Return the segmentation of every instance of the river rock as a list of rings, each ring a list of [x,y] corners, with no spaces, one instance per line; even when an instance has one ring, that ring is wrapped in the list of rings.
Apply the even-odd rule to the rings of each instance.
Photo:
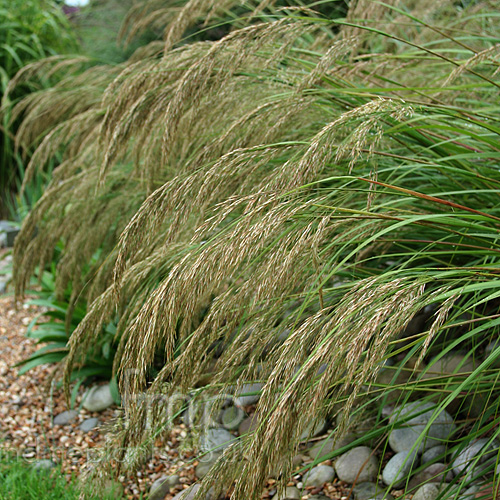
[[[389,444],[393,450],[398,453],[412,448],[415,444],[424,430],[428,422],[432,419],[436,406],[429,402],[416,401],[405,405],[396,409],[390,418],[390,423],[394,424],[401,421],[401,426],[392,430],[389,436]],[[427,431],[418,448],[419,452],[441,444],[453,433],[456,428],[452,418],[445,410],[442,409]],[[416,414],[413,418],[407,419],[411,414]]]
[[[441,358],[438,360],[433,360],[430,364],[428,371],[423,376],[424,379],[439,376],[467,373],[473,371],[477,366],[477,362],[472,357],[461,354],[451,354]]]
[[[325,419],[320,419],[318,422],[312,421],[310,423],[302,433],[299,440],[309,439],[319,435],[324,432],[327,427],[327,423]]]
[[[273,497],[274,500],[300,500],[301,498],[301,493],[299,489],[295,487],[291,486],[285,488],[285,490],[283,494],[278,494]]]
[[[353,442],[357,437],[353,434],[346,434],[345,436],[337,440],[335,437],[330,437],[323,440],[319,441],[312,446],[306,453],[314,460],[331,452],[341,448]]]
[[[481,393],[469,393],[464,399],[462,404],[461,411],[467,418],[479,418],[484,412],[485,408],[486,408],[490,405],[489,395]]]
[[[253,415],[244,419],[241,423],[238,429],[239,436],[249,433],[253,432],[257,429],[259,424],[258,419],[256,414]]]
[[[422,465],[424,465],[438,460],[442,462],[444,459],[446,451],[446,445],[438,445],[433,447],[432,447],[427,450],[422,454],[421,461]]]
[[[421,471],[416,474],[410,481],[409,486],[412,489],[426,483],[442,483],[449,482],[453,480],[453,473],[451,470],[447,470],[447,466],[443,463],[436,462],[430,465]]]
[[[64,411],[56,416],[55,416],[53,421],[53,425],[67,425],[74,421],[77,417],[78,416],[78,412],[74,410],[67,410],[69,411]]]
[[[205,431],[200,440],[200,448],[202,452],[213,453],[220,453],[232,443],[236,440],[236,437],[234,436],[225,429],[221,428],[210,428]]]
[[[356,481],[363,482],[372,481],[377,478],[379,467],[379,461],[373,454],[373,450],[365,446],[361,446],[352,449],[338,458],[335,464],[335,469],[337,476],[340,480],[351,484]]]
[[[50,470],[56,467],[56,463],[49,459],[39,459],[32,463],[31,468],[36,471],[45,471]]]
[[[457,475],[463,472],[468,476],[479,473],[483,471],[494,464],[498,453],[499,443],[495,440],[490,444],[488,446],[489,438],[482,438],[473,442],[458,453],[454,459],[452,464],[454,473]],[[482,457],[480,457],[476,465],[474,464],[480,453],[484,453]]]
[[[435,500],[440,492],[440,488],[437,484],[433,483],[428,483],[422,485],[415,493],[412,500]]]
[[[388,462],[383,470],[382,475],[383,482],[387,485],[393,485],[393,487],[398,488],[404,485],[411,471],[415,464],[417,454],[415,450],[413,451],[407,450],[395,454]]]
[[[474,500],[476,497],[476,493],[481,489],[481,485],[477,484],[473,484],[464,490],[461,486],[459,482],[454,488],[454,490],[452,493],[453,497],[459,500]],[[485,500],[487,499],[482,499]]]
[[[90,418],[86,419],[80,424],[79,429],[83,432],[89,432],[95,428],[99,426],[99,419],[95,417]]]
[[[320,465],[312,468],[304,477],[306,486],[322,486],[324,483],[331,482],[335,476],[335,472],[333,467],[325,465]]]
[[[172,475],[170,476],[163,476],[156,480],[151,487],[149,496],[147,500],[163,500],[165,496],[169,493],[171,488],[179,484],[179,475]]]
[[[355,500],[368,500],[375,497],[377,493],[380,489],[378,488],[376,483],[372,482],[362,482],[360,483],[356,483],[353,488],[353,495]]]
[[[411,371],[407,370],[404,370],[397,372],[397,367],[393,368],[390,367],[380,370],[376,377],[376,383],[385,386],[391,389],[387,390],[385,398],[388,404],[396,404],[404,395],[404,391],[397,387],[404,387],[408,382],[411,377]]]
[[[199,487],[195,488],[197,486],[196,484],[191,487],[176,494],[173,498],[173,500],[192,500],[197,491],[198,491]]]
[[[91,412],[101,412],[109,407],[114,404],[114,400],[111,392],[109,384],[99,386],[95,386],[88,390],[84,396],[83,403],[83,407],[87,410]]]
[[[260,398],[260,394],[265,384],[259,383],[253,383],[251,384],[244,384],[237,392],[236,390],[235,396],[237,396],[239,404],[243,406],[249,405],[257,403]],[[248,394],[251,393],[256,393],[258,392],[259,394]]]
[[[201,487],[199,484],[195,484],[184,490],[175,495],[172,500],[193,500],[195,496]],[[205,496],[205,500],[214,500],[215,497],[209,493]]]
[[[199,462],[195,470],[196,476],[200,479],[204,477],[209,471],[221,455],[221,453],[212,452],[199,458]]]
[[[16,237],[20,232],[19,228],[15,227],[10,221],[0,220],[0,234],[3,235],[1,239],[2,243],[2,246],[10,247],[14,247],[14,241]]]
[[[393,500],[393,496],[386,492],[386,488],[382,485],[378,485],[373,482],[363,482],[361,483],[356,483],[353,488],[353,492],[354,500],[372,500],[370,499],[381,500],[383,499],[388,500]]]
[[[245,418],[245,412],[240,408],[236,406],[231,406],[227,408],[222,412],[221,420],[223,427],[228,430],[234,430],[238,429],[240,425]]]

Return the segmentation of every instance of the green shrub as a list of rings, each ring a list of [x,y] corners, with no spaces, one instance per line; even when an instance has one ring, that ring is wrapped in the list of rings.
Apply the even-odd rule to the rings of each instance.
[[[54,2],[50,0],[0,0],[0,17],[3,21],[0,25],[0,99],[4,108],[2,115],[0,135],[0,192],[2,203],[0,207],[0,213],[5,213],[7,207],[3,204],[9,202],[11,195],[10,190],[14,187],[18,172],[18,165],[21,161],[15,150],[12,137],[16,133],[17,123],[11,123],[10,105],[39,87],[45,83],[46,87],[49,82],[33,82],[29,85],[19,86],[14,93],[7,96],[5,94],[10,79],[27,64],[57,54],[66,54],[76,50],[77,46],[75,37],[69,24],[60,7]]]

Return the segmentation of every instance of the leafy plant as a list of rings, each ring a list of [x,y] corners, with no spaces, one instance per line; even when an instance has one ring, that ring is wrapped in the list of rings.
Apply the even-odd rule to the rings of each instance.
[[[70,312],[68,297],[64,300],[56,300],[54,293],[54,284],[53,272],[44,271],[39,282],[41,290],[29,292],[32,294],[37,294],[39,298],[28,300],[28,304],[38,306],[46,309],[33,319],[27,327],[26,336],[37,340],[39,344],[45,344],[26,359],[15,365],[20,367],[19,374],[23,374],[38,366],[48,364],[57,365],[67,357],[69,350],[69,340],[72,334],[86,314],[85,304],[72,308]],[[115,341],[116,327],[114,323],[110,321],[106,326],[99,342],[88,351],[82,366],[73,370],[70,378],[71,382],[76,382],[73,388],[71,402],[73,407],[80,385],[88,379],[98,378],[111,380],[113,359],[116,351],[116,345]]]
[[[17,152],[12,139],[16,132],[18,123],[11,123],[10,106],[34,90],[39,90],[43,82],[33,82],[18,87],[15,93],[10,93],[7,97],[6,92],[10,79],[28,63],[58,54],[67,53],[76,50],[77,44],[73,33],[60,7],[50,0],[0,0],[0,16],[2,20],[0,27],[0,97],[3,109],[0,136],[0,191],[2,203],[0,207],[0,212],[6,212],[6,204],[11,196],[10,190],[14,187],[17,176],[17,167],[21,160]],[[49,81],[45,81],[45,85],[49,86]]]
[[[49,164],[48,168],[43,171],[39,171],[34,175],[32,180],[23,187],[23,181],[25,174],[25,168],[23,162],[17,154],[14,159],[17,161],[17,172],[14,183],[15,187],[12,196],[7,196],[5,200],[5,207],[7,211],[9,220],[13,221],[20,222],[24,219],[31,209],[42,196],[46,187],[49,183],[53,169],[53,164]]]

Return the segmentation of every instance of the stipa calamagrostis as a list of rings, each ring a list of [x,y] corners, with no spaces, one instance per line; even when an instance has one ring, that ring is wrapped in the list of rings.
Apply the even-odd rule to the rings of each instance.
[[[353,2],[346,19],[332,19],[305,9],[278,9],[267,3],[253,15],[239,17],[225,37],[184,44],[184,31],[201,16],[217,19],[212,2],[189,2],[184,9],[163,12],[158,19],[184,19],[182,25],[166,27],[168,43],[161,56],[137,57],[119,67],[106,69],[73,115],[64,104],[73,77],[79,86],[95,69],[69,77],[48,94],[18,105],[26,117],[22,140],[29,141],[42,132],[32,119],[61,102],[34,157],[33,169],[57,150],[65,153],[51,185],[27,219],[15,247],[17,293],[21,295],[36,266],[46,264],[59,240],[65,244],[57,275],[59,291],[72,284],[75,299],[83,293],[93,303],[73,337],[66,367],[66,381],[111,316],[119,315],[115,369],[132,393],[148,392],[152,399],[126,407],[127,425],[116,430],[116,443],[139,447],[169,430],[160,408],[162,398],[196,386],[213,367],[214,377],[203,390],[212,395],[256,379],[265,382],[257,411],[263,425],[227,449],[204,480],[204,488],[230,489],[233,499],[259,498],[261,485],[277,463],[283,484],[291,471],[291,459],[308,424],[326,415],[335,416],[340,401],[346,410],[335,431],[338,437],[348,427],[347,412],[373,411],[373,402],[400,401],[422,394],[443,408],[458,400],[463,406],[472,392],[495,399],[499,385],[491,370],[500,355],[497,349],[485,354],[485,345],[497,332],[499,186],[498,169],[497,64],[493,39],[499,35],[488,2],[470,3],[447,30],[452,2],[439,3],[421,18],[420,5]],[[461,348],[483,359],[477,369],[464,375],[428,376],[444,356]],[[453,445],[457,450],[466,446],[466,437],[497,433],[497,406],[464,424]],[[392,359],[395,387],[380,378],[381,362]],[[134,30],[149,23],[155,10],[164,6],[156,2],[147,7]],[[431,310],[420,331],[408,334],[413,318]],[[375,411],[379,426],[368,435],[379,439],[389,430]],[[95,264],[84,273],[83,263],[94,257]],[[185,9],[196,4],[192,20]],[[224,346],[214,358],[214,344]]]

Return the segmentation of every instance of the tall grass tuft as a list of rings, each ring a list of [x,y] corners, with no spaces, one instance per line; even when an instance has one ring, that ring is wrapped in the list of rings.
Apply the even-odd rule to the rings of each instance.
[[[227,34],[218,40],[184,43],[194,19],[206,14],[208,25],[220,15],[211,2],[190,1],[184,7],[155,1],[134,12],[138,28],[149,23],[154,9],[161,7],[167,40],[160,53],[157,42],[119,67],[71,76],[49,91],[21,102],[13,113],[26,113],[18,138],[29,143],[44,135],[28,169],[41,168],[56,152],[64,155],[50,186],[26,220],[15,247],[17,294],[21,295],[35,268],[49,261],[56,243],[63,240],[65,249],[58,267],[57,286],[62,293],[71,282],[75,300],[83,293],[93,303],[71,339],[66,374],[81,362],[104,324],[118,312],[120,342],[114,368],[134,393],[169,394],[194,387],[208,370],[215,373],[207,393],[259,379],[265,383],[257,410],[262,426],[230,447],[203,480],[204,491],[211,487],[220,493],[232,488],[231,499],[256,499],[272,467],[285,484],[302,434],[312,421],[342,412],[336,435],[347,429],[349,412],[371,411],[388,401],[401,403],[419,397],[436,402],[439,409],[458,405],[467,415],[453,441],[454,451],[465,447],[472,437],[498,436],[498,347],[485,349],[498,335],[500,186],[499,58],[499,30],[493,2],[383,2],[352,1],[346,17],[330,16],[311,7],[258,2],[247,6],[248,14],[236,17]],[[148,407],[131,405],[127,410],[132,419],[116,439],[135,446],[160,433],[165,422],[158,416],[156,429],[144,428]],[[472,371],[443,374],[441,367],[447,355],[464,351],[474,362]],[[451,497],[471,479],[459,476],[442,495]],[[382,437],[389,429],[376,411],[378,422],[370,438]],[[383,362],[391,359],[392,384],[380,377]],[[470,398],[482,398],[482,410],[469,415]],[[415,320],[425,313],[427,322],[411,334]],[[96,264],[83,276],[83,264],[93,256]],[[225,346],[219,358],[212,353],[215,341]],[[50,117],[41,127],[35,118],[44,112]]]

